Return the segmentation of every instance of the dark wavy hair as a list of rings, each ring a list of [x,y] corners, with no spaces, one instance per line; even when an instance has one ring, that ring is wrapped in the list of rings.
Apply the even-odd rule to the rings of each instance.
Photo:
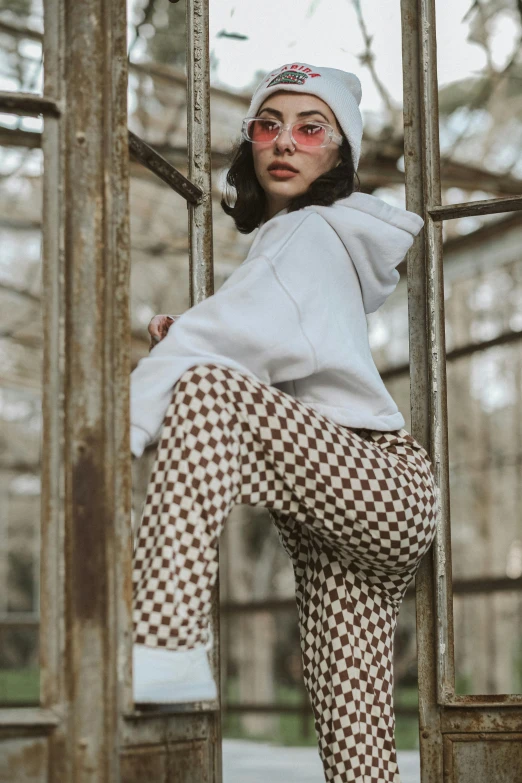
[[[232,217],[239,232],[248,234],[258,227],[264,218],[266,206],[266,197],[255,173],[252,150],[252,143],[241,138],[232,149],[229,158],[229,168],[227,173],[225,190],[220,203],[226,214]],[[340,149],[340,163],[315,179],[304,193],[294,197],[288,206],[289,213],[311,205],[329,206],[337,200],[348,196],[361,186],[354,168],[351,150],[349,143],[343,133],[343,140]],[[230,205],[228,197],[228,186],[232,186],[236,192],[235,202]],[[357,177],[357,189],[353,184]]]

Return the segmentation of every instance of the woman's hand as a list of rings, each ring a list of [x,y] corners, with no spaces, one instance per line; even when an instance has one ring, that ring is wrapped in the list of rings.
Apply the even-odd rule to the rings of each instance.
[[[149,348],[149,352],[166,336],[170,327],[179,316],[174,316],[161,314],[153,317],[148,326],[148,330],[151,337]]]

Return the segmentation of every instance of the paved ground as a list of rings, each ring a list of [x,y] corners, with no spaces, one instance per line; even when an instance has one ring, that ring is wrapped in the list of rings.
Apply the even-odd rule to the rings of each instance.
[[[224,783],[324,783],[324,775],[316,748],[299,748],[279,747],[250,741],[229,739],[223,741],[223,755]],[[415,751],[403,751],[398,753],[401,776],[401,783],[420,783],[419,765],[419,754]]]

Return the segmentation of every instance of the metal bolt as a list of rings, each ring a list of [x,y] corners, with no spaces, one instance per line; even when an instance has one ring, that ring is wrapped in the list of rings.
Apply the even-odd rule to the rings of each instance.
[[[86,137],[86,136],[84,132],[77,132],[76,135],[76,139],[79,144],[81,144],[85,143]]]

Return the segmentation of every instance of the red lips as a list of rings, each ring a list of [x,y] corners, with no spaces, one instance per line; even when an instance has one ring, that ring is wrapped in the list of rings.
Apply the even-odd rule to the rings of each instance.
[[[281,162],[280,161],[276,161],[269,165],[268,168],[269,171],[276,169],[284,170],[288,170],[293,172],[298,174],[298,170],[291,166],[290,164]]]

